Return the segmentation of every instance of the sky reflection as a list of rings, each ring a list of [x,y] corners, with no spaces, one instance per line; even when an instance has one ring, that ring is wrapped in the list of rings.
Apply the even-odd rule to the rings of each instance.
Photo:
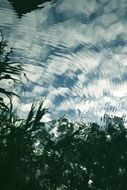
[[[24,15],[19,19],[12,8],[8,1],[2,0],[0,11],[0,25],[3,33],[10,46],[13,45],[14,49],[11,59],[16,60],[26,65],[26,73],[29,80],[27,83],[25,80],[25,93],[19,90],[22,95],[21,100],[15,100],[15,104],[23,115],[28,111],[33,100],[38,100],[45,96],[46,98],[45,104],[52,109],[55,116],[64,114],[71,117],[81,117],[89,121],[93,120],[97,121],[105,113],[120,115],[120,116],[127,113],[127,108],[126,104],[127,96],[127,60],[126,56],[127,52],[127,24],[126,17],[127,1],[123,0],[102,0],[93,0],[89,1],[79,0],[74,2],[73,0],[59,0],[53,4],[49,2],[46,3],[43,9],[37,9]]]

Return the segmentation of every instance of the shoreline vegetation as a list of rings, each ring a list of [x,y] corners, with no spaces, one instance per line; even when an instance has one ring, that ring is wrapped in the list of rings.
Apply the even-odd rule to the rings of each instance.
[[[18,95],[13,92],[5,90],[4,88],[0,86],[0,189],[7,190],[67,190],[88,190],[86,189],[94,190],[123,190],[127,189],[127,129],[124,125],[124,118],[117,117],[113,117],[106,115],[104,116],[105,128],[95,123],[90,123],[88,124],[76,122],[74,123],[70,121],[65,117],[54,120],[48,123],[42,122],[42,118],[48,110],[43,107],[43,100],[37,108],[33,102],[33,104],[29,113],[26,119],[19,118],[15,113],[13,113],[12,97]],[[9,58],[9,55],[13,49],[8,52],[5,51],[7,45],[3,38],[0,42],[0,82],[4,81],[11,80],[15,83],[18,80],[20,80],[20,75],[23,71],[21,65],[17,63],[12,63]],[[9,104],[4,101],[5,97],[9,99]]]

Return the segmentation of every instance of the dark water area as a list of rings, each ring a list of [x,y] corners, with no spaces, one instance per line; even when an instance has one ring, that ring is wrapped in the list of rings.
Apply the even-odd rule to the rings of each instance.
[[[28,1],[24,0],[20,1],[22,0],[8,0],[11,4],[19,17],[19,19],[22,15],[37,9],[38,7],[39,9],[39,5],[40,5],[44,3],[49,1],[49,2],[52,0],[26,0]],[[43,5],[41,7],[42,9]]]
[[[122,116],[127,114],[127,39],[127,0],[81,0],[76,1],[70,0],[45,1],[41,0],[34,1],[6,0],[0,0],[0,30],[8,44],[8,48],[14,47],[9,59],[13,61],[17,61],[23,65],[28,80],[22,76],[23,88],[21,84],[16,86],[6,84],[8,88],[12,89],[20,94],[21,98],[14,97],[13,100],[15,107],[18,111],[18,114],[24,117],[29,110],[33,101],[38,101],[45,98],[45,105],[50,109],[52,114],[47,114],[45,120],[50,120],[50,118],[65,115],[70,118],[76,119],[77,118],[87,121],[95,121],[99,122],[101,117],[105,114]]]

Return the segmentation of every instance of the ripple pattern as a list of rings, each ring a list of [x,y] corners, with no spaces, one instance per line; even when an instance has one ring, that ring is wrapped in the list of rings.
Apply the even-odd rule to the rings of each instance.
[[[7,0],[1,0],[0,17],[3,18],[0,22],[1,30],[9,44],[14,46],[11,60],[18,60],[22,63],[25,64],[26,74],[30,81],[25,83],[25,97],[22,93],[22,97],[18,104],[21,114],[26,113],[25,106],[28,108],[34,99],[38,100],[45,96],[47,104],[53,111],[53,115],[66,115],[71,118],[78,117],[80,116],[86,120],[95,120],[95,121],[106,113],[113,115],[122,115],[127,113],[126,103],[127,97],[127,23],[126,16],[127,1],[123,0],[103,0],[105,1],[97,0],[86,1],[82,0],[75,1],[71,0],[57,0],[55,4],[46,3],[43,9],[39,8],[24,15],[19,19],[10,5]],[[8,12],[9,11],[10,15],[8,18]]]

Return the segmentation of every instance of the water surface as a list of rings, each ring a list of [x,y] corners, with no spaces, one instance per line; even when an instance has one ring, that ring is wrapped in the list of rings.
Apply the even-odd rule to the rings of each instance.
[[[79,117],[89,121],[98,121],[106,113],[113,115],[117,115],[121,116],[127,113],[127,31],[127,0],[90,0],[80,0],[76,1],[70,0],[58,0],[54,3],[50,2],[46,2],[43,4],[38,3],[34,8],[31,8],[32,4],[29,5],[29,10],[20,12],[20,15],[12,3],[6,0],[1,0],[0,5],[0,27],[3,34],[10,47],[13,46],[13,52],[11,55],[11,60],[18,60],[21,64],[25,64],[26,74],[29,80],[22,79],[24,84],[22,89],[20,85],[16,87],[16,91],[21,95],[21,99],[14,98],[15,106],[23,117],[30,108],[31,104],[35,99],[37,101],[43,98],[46,98],[45,103],[50,109],[54,117],[65,115],[71,118],[75,118]],[[52,115],[47,115],[46,119],[48,120]]]

